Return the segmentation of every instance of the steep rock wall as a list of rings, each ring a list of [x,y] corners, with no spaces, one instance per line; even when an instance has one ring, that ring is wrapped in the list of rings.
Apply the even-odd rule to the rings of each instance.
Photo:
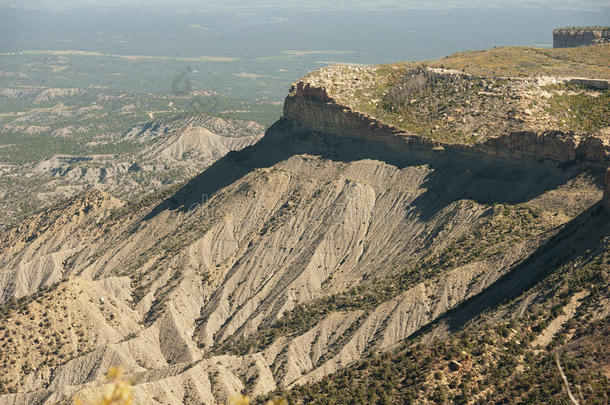
[[[523,131],[510,133],[504,136],[489,139],[481,143],[472,145],[460,144],[449,144],[406,132],[368,115],[354,110],[337,102],[329,96],[325,88],[312,86],[305,82],[298,82],[286,99],[284,107],[284,118],[293,121],[314,131],[332,134],[338,136],[357,138],[380,142],[397,150],[406,152],[415,150],[431,153],[450,150],[462,153],[534,160],[550,160],[559,162],[582,161],[601,166],[607,166],[610,162],[610,135],[608,130],[583,138],[572,133],[553,130],[545,131]]]
[[[610,27],[580,28],[576,27],[574,28],[567,28],[557,29],[553,31],[553,48],[563,48],[585,46],[603,43],[610,43]]]
[[[286,98],[284,108],[284,118],[297,123],[311,130],[343,137],[364,139],[370,141],[380,142],[397,149],[429,151],[441,145],[437,142],[427,138],[409,134],[399,129],[336,102],[329,96],[324,88],[312,87],[308,83],[299,82],[291,94]]]

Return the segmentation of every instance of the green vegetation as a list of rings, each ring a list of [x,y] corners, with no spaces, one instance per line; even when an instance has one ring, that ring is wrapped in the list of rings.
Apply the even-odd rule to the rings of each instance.
[[[390,299],[396,295],[397,289],[390,286],[385,286],[376,283],[368,285],[363,285],[345,292],[314,300],[305,304],[300,304],[269,326],[261,328],[254,334],[246,338],[233,336],[211,350],[213,354],[230,354],[242,355],[259,351],[269,346],[277,338],[281,336],[294,336],[305,332],[331,313],[335,312],[359,310],[370,311],[384,301]]]
[[[122,135],[136,124],[150,121],[193,116],[203,112],[224,118],[254,121],[269,125],[279,117],[280,105],[237,100],[217,95],[193,95],[186,97],[138,94],[94,89],[78,90],[78,94],[68,95],[60,95],[48,101],[36,101],[36,97],[42,95],[39,89],[30,94],[29,90],[15,89],[26,92],[16,99],[4,99],[0,104],[0,123],[5,126],[0,135],[0,162],[15,164],[29,163],[58,154],[86,155],[91,154],[127,154],[136,152],[147,146],[147,142],[121,140]],[[32,133],[30,128],[34,128],[36,132]]]
[[[552,96],[548,101],[548,105],[545,109],[549,114],[561,117],[560,120],[562,129],[578,132],[592,132],[596,130],[610,126],[610,92],[607,90],[602,92],[596,97],[589,96],[580,92],[576,94],[557,94]]]
[[[57,287],[58,283],[53,283],[53,284],[41,287],[32,295],[22,297],[18,299],[12,299],[5,301],[7,302],[0,303],[0,322],[4,321],[11,316],[14,312],[18,312],[22,313],[27,310],[28,305],[32,302],[40,300],[43,298],[48,297],[51,293],[51,291]]]
[[[274,342],[278,337],[299,335],[310,329],[331,313],[364,310],[366,315],[380,304],[393,298],[418,283],[438,277],[448,270],[470,263],[486,259],[502,252],[520,242],[537,236],[548,229],[550,225],[542,220],[537,209],[524,205],[513,206],[505,205],[498,205],[489,209],[490,215],[470,232],[450,244],[441,252],[430,252],[426,257],[387,279],[368,281],[344,292],[316,299],[304,304],[300,304],[272,324],[259,327],[257,332],[245,338],[236,334],[213,348],[210,353],[243,355],[263,350]]]
[[[460,70],[474,75],[509,76],[543,76],[570,77],[584,77],[610,79],[610,68],[608,64],[610,57],[610,44],[601,44],[592,46],[572,48],[549,49],[525,47],[503,47],[482,51],[471,51],[459,52],[438,60],[425,62],[429,66]]]
[[[431,253],[428,258],[424,259],[421,266],[425,268],[433,269],[434,272],[462,266],[468,263],[489,258],[502,252],[520,242],[536,237],[549,229],[552,225],[542,219],[540,209],[524,204],[512,206],[504,204],[497,205],[490,209],[490,217],[463,237],[452,243],[440,254]]]
[[[468,323],[463,330],[425,344],[417,338],[405,343],[402,348],[378,355],[372,353],[352,366],[327,377],[317,383],[298,386],[290,390],[279,389],[258,399],[258,404],[277,394],[287,398],[291,404],[328,404],[361,403],[382,404],[431,402],[436,403],[568,403],[555,362],[555,353],[559,354],[561,365],[574,391],[583,403],[605,404],[610,394],[610,382],[604,369],[610,350],[606,342],[610,333],[608,316],[596,320],[591,314],[603,312],[601,301],[609,298],[610,252],[605,244],[597,254],[586,254],[567,263],[519,298],[505,304],[494,312],[484,314]],[[584,290],[589,291],[572,319],[564,324],[545,350],[534,347],[530,344],[552,320],[562,313],[562,309],[574,294]],[[536,298],[520,315],[513,310],[532,293]]]
[[[247,136],[258,135],[280,115],[280,106],[276,103],[238,100],[208,92],[196,92],[182,96],[155,94],[142,94],[96,88],[51,88],[23,86],[11,82],[11,87],[3,88],[0,97],[0,196],[0,225],[16,223],[39,207],[62,198],[71,186],[86,187],[93,182],[107,183],[105,190],[122,199],[129,199],[136,194],[145,194],[178,182],[193,174],[189,166],[199,156],[182,155],[186,163],[168,166],[163,170],[142,170],[137,166],[126,172],[125,164],[141,164],[152,155],[146,154],[156,142],[164,140],[163,136],[196,124],[222,136]],[[109,155],[98,160],[51,163],[39,172],[35,164],[56,155],[71,155],[79,158],[94,155]],[[63,169],[50,173],[57,163]]]
[[[474,144],[514,132],[538,130],[542,124],[547,129],[557,129],[585,135],[608,125],[609,91],[563,82],[548,87],[530,78],[539,76],[578,77],[610,79],[610,44],[596,46],[559,49],[547,49],[516,47],[496,48],[491,50],[462,52],[437,60],[417,63],[411,62],[364,68],[337,66],[310,74],[305,80],[311,79],[313,85],[325,87],[332,98],[345,105],[407,132],[448,143]]]
[[[132,153],[138,150],[142,146],[134,142],[125,141],[109,144],[91,144],[85,140],[70,139],[66,139],[42,135],[10,134],[0,134],[0,145],[5,145],[0,150],[0,160],[12,164],[21,164],[33,162],[52,157],[57,154],[80,155],[101,154],[117,154]]]
[[[74,312],[70,315],[68,306],[83,291],[69,281],[63,281],[42,288],[31,296],[10,302],[7,306],[11,308],[9,314],[0,316],[0,364],[6,372],[0,377],[0,394],[14,393],[23,387],[23,378],[34,375],[40,367],[54,368],[66,363],[75,357],[84,355],[93,350],[80,319]],[[19,347],[28,347],[24,353]]]

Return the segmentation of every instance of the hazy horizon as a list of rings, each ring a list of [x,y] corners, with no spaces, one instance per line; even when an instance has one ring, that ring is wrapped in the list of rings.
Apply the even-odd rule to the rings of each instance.
[[[578,3],[574,1],[503,1],[490,4],[480,1],[338,1],[329,6],[317,0],[302,4],[295,1],[211,1],[197,2],[186,0],[171,3],[165,0],[140,1],[136,0],[84,1],[28,1],[0,0],[0,38],[0,70],[16,69],[25,63],[36,63],[45,58],[62,56],[70,59],[62,73],[45,75],[35,70],[28,72],[30,85],[42,80],[57,87],[98,86],[121,90],[168,93],[173,79],[187,68],[195,90],[211,90],[237,98],[281,101],[292,82],[308,72],[332,63],[379,64],[401,61],[436,59],[459,51],[485,49],[503,46],[552,47],[552,29],[564,26],[606,24],[610,13],[590,10],[604,6],[600,0]]]
[[[44,9],[51,10],[93,7],[112,8],[125,8],[135,7],[140,8],[187,9],[191,11],[224,11],[240,9],[248,10],[257,9],[285,9],[308,11],[322,9],[327,11],[332,10],[399,10],[422,9],[485,8],[522,7],[560,9],[565,10],[610,11],[610,3],[604,0],[562,0],[558,1],[546,0],[504,0],[496,1],[491,5],[489,1],[481,0],[377,0],[338,0],[330,4],[317,0],[306,2],[291,0],[264,0],[260,1],[242,0],[206,0],[202,1],[190,0],[171,1],[167,0],[87,0],[83,1],[67,0],[0,0],[0,7],[10,7],[26,9]]]

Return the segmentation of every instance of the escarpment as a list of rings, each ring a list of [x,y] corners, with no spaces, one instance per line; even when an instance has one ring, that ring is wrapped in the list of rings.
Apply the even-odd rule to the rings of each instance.
[[[607,89],[608,80],[547,78],[530,80],[519,78],[489,78],[427,68],[419,68],[410,73],[410,78],[413,82],[406,85],[423,86],[417,81],[425,75],[431,76],[428,93],[413,91],[397,115],[409,116],[411,120],[431,120],[436,111],[416,110],[417,105],[422,103],[421,97],[430,97],[438,87],[440,93],[457,82],[467,80],[470,87],[473,82],[515,82],[512,94],[495,91],[478,91],[475,97],[484,98],[515,99],[519,101],[496,122],[482,131],[478,128],[475,137],[469,132],[469,122],[478,120],[486,121],[485,112],[479,111],[472,115],[465,115],[460,107],[453,109],[461,118],[452,115],[445,110],[439,118],[445,125],[445,129],[436,124],[431,131],[425,127],[409,131],[401,126],[403,119],[391,116],[384,120],[382,111],[390,101],[386,100],[373,100],[374,105],[382,107],[367,113],[359,110],[359,105],[367,107],[367,101],[353,102],[349,96],[333,97],[325,85],[323,79],[334,74],[348,76],[345,80],[372,81],[370,72],[376,72],[379,68],[330,67],[309,76],[295,84],[285,102],[284,117],[309,129],[339,136],[378,141],[398,150],[415,150],[441,153],[441,151],[535,160],[549,160],[564,163],[578,161],[605,167],[610,164],[610,126],[579,133],[566,129],[558,129],[557,119],[542,108],[535,114],[521,100],[533,105],[534,100],[544,102],[552,96],[545,87],[550,83],[554,86],[570,86],[578,82],[578,86]],[[435,129],[462,134],[456,139],[447,140],[434,136]],[[501,126],[502,120],[509,123],[504,133],[498,133],[495,127]],[[571,108],[567,105],[565,110],[557,110],[556,115],[567,115]],[[608,103],[607,90],[602,90],[606,99],[601,102]],[[362,97],[375,97],[375,94],[365,93]],[[602,125],[610,125],[606,117]],[[455,103],[454,99],[448,99],[448,104]],[[379,97],[393,90],[390,84],[390,89]],[[468,98],[466,108],[472,103]],[[497,107],[492,102],[492,109]]]
[[[610,43],[610,27],[600,27],[572,27],[556,29],[553,32],[553,48],[564,48],[586,46],[603,43]]]
[[[290,95],[285,100],[283,117],[313,131],[325,133],[341,137],[356,138],[366,141],[375,141],[383,143],[398,150],[414,148],[425,151],[440,145],[439,143],[422,137],[411,135],[399,129],[365,114],[354,110],[349,106],[338,103],[328,95],[325,88],[312,86],[311,84],[300,81],[293,88]]]

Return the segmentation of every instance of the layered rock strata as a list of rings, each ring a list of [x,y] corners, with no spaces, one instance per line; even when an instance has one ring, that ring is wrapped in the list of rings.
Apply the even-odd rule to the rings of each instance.
[[[284,111],[284,118],[315,131],[339,136],[378,141],[394,148],[434,152],[453,150],[459,152],[532,160],[548,160],[560,162],[581,161],[596,165],[607,166],[610,162],[610,132],[607,128],[589,136],[579,136],[569,132],[554,130],[512,132],[500,137],[494,137],[473,145],[467,144],[450,144],[408,132],[340,103],[330,96],[324,87],[313,86],[307,82],[301,81],[296,83],[285,102]]]
[[[586,46],[610,42],[610,27],[572,27],[568,28],[564,28],[553,30],[553,48],[562,48]]]

